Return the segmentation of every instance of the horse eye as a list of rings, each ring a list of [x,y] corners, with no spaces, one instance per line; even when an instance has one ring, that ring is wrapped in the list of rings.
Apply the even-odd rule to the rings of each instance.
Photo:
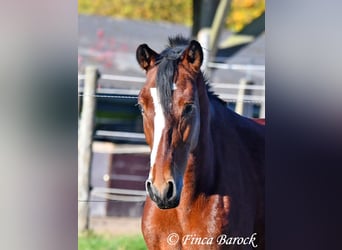
[[[183,111],[183,115],[189,115],[193,110],[193,104],[186,104],[186,105]]]

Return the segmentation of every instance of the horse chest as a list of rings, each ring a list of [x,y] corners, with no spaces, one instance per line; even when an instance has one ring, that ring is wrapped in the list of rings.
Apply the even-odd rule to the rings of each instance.
[[[173,237],[178,238],[178,242],[173,249],[192,249],[191,247],[197,246],[195,249],[201,249],[201,245],[205,249],[209,249],[209,245],[215,249],[216,244],[209,244],[211,239],[215,239],[220,235],[224,233],[227,225],[227,219],[229,210],[224,201],[224,197],[211,197],[211,199],[202,199],[195,202],[190,206],[181,205],[177,209],[169,210],[161,210],[157,209],[152,212],[150,216],[144,215],[143,232],[148,245],[149,249],[168,249],[170,246],[167,240],[171,237],[173,241]],[[156,242],[159,244],[153,246]]]

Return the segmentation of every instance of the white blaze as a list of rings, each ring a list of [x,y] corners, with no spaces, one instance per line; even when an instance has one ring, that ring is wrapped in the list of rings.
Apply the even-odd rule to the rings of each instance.
[[[162,132],[165,126],[165,119],[161,104],[160,99],[158,95],[157,90],[156,88],[150,88],[150,92],[153,99],[154,108],[155,112],[154,121],[154,131],[153,144],[152,151],[150,157],[150,164],[151,169],[154,166],[156,159],[158,149],[162,135]],[[151,176],[151,171],[150,174]]]

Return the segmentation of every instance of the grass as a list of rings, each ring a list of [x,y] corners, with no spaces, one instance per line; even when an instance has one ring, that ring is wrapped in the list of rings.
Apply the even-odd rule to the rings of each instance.
[[[114,236],[102,235],[96,234],[92,232],[88,232],[78,236],[78,250],[143,250],[147,249],[144,241],[142,235],[132,236]]]

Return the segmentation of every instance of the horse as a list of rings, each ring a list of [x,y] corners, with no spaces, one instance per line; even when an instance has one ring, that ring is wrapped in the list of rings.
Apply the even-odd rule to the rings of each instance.
[[[138,102],[143,118],[143,125],[146,141],[151,150],[149,176],[145,183],[147,194],[142,217],[142,233],[148,249],[255,249],[264,249],[264,141],[265,127],[253,120],[239,115],[227,107],[226,103],[213,92],[201,69],[203,54],[201,45],[195,40],[189,40],[181,36],[169,37],[169,44],[161,53],[157,53],[146,44],[139,45],[136,51],[137,61],[146,74],[146,81],[138,94]]]

